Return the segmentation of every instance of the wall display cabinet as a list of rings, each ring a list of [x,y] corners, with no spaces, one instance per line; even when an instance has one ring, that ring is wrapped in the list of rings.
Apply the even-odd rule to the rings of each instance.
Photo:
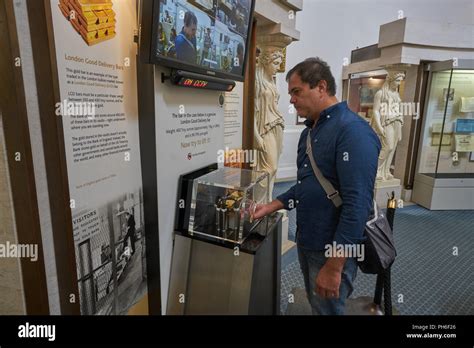
[[[349,108],[367,121],[369,123],[373,115],[373,108],[375,93],[382,88],[388,74],[387,70],[381,69],[379,70],[374,70],[351,74],[348,81],[347,100]],[[404,80],[400,82],[399,91],[399,95],[404,96],[405,82]]]
[[[387,71],[383,70],[374,70],[365,72],[351,74],[349,81],[348,94],[348,105],[351,110],[369,122],[373,114],[373,105],[375,93],[380,89],[381,89],[386,79]]]
[[[424,207],[435,210],[440,209],[474,209],[474,163],[470,160],[474,151],[474,60],[449,60],[428,65],[429,78],[425,101],[421,138],[419,142],[417,167],[413,192],[413,200]]]

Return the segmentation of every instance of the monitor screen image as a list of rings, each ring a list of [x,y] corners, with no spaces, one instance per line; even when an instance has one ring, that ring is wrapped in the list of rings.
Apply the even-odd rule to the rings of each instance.
[[[242,80],[244,75],[253,7],[253,0],[155,0],[153,14],[153,33],[151,51],[151,62],[171,67],[210,75]]]

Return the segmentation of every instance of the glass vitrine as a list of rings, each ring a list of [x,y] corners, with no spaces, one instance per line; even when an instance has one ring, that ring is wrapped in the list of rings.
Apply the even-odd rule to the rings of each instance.
[[[474,160],[473,156],[474,148],[474,60],[449,60],[428,65],[429,79],[426,95],[421,136],[419,143],[417,165],[413,196],[414,201],[430,209],[474,209]]]
[[[224,167],[193,180],[193,187],[191,209],[189,224],[189,234],[195,233],[209,237],[241,244],[259,222],[252,217],[257,204],[267,203],[269,195],[269,177],[266,172],[262,172],[236,168]]]

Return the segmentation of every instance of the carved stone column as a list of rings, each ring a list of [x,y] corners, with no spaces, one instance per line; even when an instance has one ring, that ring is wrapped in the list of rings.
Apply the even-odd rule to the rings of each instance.
[[[255,121],[254,138],[254,148],[258,150],[258,156],[255,169],[268,172],[270,176],[270,196],[272,196],[273,187],[278,167],[279,160],[283,147],[283,132],[285,125],[284,117],[278,109],[279,93],[275,81],[275,77],[276,73],[283,70],[282,66],[284,63],[284,50],[288,44],[292,43],[292,38],[282,35],[274,36],[257,36],[257,45],[259,52],[256,71],[255,88],[255,108],[254,117]]]
[[[257,1],[255,10],[257,22],[256,37],[258,52],[255,81],[254,140],[254,148],[258,150],[257,169],[267,171],[270,175],[270,198],[272,198],[272,193],[280,156],[283,148],[283,131],[285,125],[283,115],[278,109],[279,92],[275,83],[275,77],[277,73],[284,73],[286,69],[286,47],[294,41],[299,40],[300,33],[295,29],[296,19],[296,12],[302,10],[302,0],[279,0],[277,1]],[[288,219],[286,211],[281,211],[284,215],[282,237],[282,254],[293,247],[294,243],[288,240]]]

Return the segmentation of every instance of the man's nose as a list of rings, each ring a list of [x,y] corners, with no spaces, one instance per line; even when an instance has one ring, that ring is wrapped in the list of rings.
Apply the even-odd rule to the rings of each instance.
[[[293,104],[295,104],[296,103],[296,99],[293,95],[290,99],[290,103]]]

